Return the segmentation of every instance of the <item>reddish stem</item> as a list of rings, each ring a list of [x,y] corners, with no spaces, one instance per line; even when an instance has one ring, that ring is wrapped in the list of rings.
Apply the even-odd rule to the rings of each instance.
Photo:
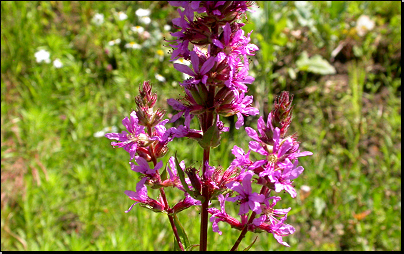
[[[248,221],[244,227],[240,235],[236,241],[234,245],[231,249],[230,251],[236,251],[243,238],[244,238],[246,234],[248,229],[248,225],[250,225],[255,218],[256,214],[257,213],[253,212],[252,213]],[[260,194],[264,194],[264,195],[268,192],[268,188],[266,186],[262,186],[260,193]]]
[[[176,227],[174,221],[174,219],[172,215],[168,214],[168,217],[174,234],[179,247],[182,251],[184,251],[184,247],[183,246]],[[165,211],[166,211],[170,210],[165,193],[164,188],[160,188],[160,193],[164,203],[165,209],[164,207]],[[154,166],[156,166],[157,162],[157,158],[155,157],[154,152],[152,147],[149,147],[149,149],[153,163]],[[148,127],[148,132],[150,136],[152,135],[152,131],[150,127]],[[157,176],[160,178],[160,175]]]
[[[175,225],[173,216],[168,214],[168,217],[173,231],[177,242],[179,247],[182,251],[184,251],[184,247],[183,246],[180,237],[179,237],[177,229]],[[166,207],[166,209],[170,209],[169,208],[165,194],[164,189],[165,188],[160,188],[160,192],[164,203]]]
[[[204,197],[204,201],[202,204],[201,218],[200,239],[200,251],[207,251],[208,217],[208,212],[209,198],[210,200],[208,185],[204,184],[205,180],[205,173],[209,164],[210,147],[204,149],[203,156],[203,164],[202,169],[203,167],[202,176],[202,196]],[[214,121],[215,114],[211,111],[206,111],[200,119],[200,123],[203,133],[204,133],[213,125]],[[207,108],[213,107],[215,94],[215,86],[209,86],[209,92],[208,99],[206,102]]]
[[[202,189],[202,195],[205,199],[203,203],[202,204],[201,219],[200,240],[200,251],[206,251],[207,249],[207,245],[208,215],[208,209],[209,199],[208,186],[205,184],[203,184]],[[210,150],[209,148],[205,149],[204,148],[203,159],[203,172],[202,179],[204,179],[204,177],[206,170],[206,162],[210,163],[209,162],[209,158]]]

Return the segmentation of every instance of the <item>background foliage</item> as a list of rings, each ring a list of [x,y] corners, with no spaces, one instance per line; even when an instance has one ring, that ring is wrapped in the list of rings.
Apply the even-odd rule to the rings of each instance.
[[[167,2],[44,2],[1,1],[1,250],[169,250],[173,248],[173,236],[166,216],[137,207],[127,214],[123,213],[132,203],[122,191],[134,189],[138,175],[130,170],[127,153],[121,149],[112,149],[107,138],[98,138],[98,134],[113,129],[124,130],[120,121],[131,113],[140,83],[150,79],[159,95],[159,105],[167,110],[170,117],[172,112],[165,99],[178,96],[181,91],[177,83],[184,78],[172,66],[164,38],[170,39],[171,20],[178,14]],[[284,194],[280,203],[283,208],[292,207],[288,222],[296,227],[296,234],[284,238],[292,247],[287,248],[277,244],[272,235],[260,234],[252,250],[401,250],[401,2],[340,1],[316,2],[278,2],[259,2],[255,13],[250,13],[244,31],[252,32],[252,41],[261,48],[251,59],[251,71],[257,80],[249,88],[255,99],[256,107],[266,116],[270,110],[275,95],[285,89],[294,94],[294,117],[290,131],[299,133],[302,149],[312,151],[315,155],[300,160],[306,170],[295,182],[299,195],[295,200]],[[246,132],[233,130],[223,138],[221,145],[212,152],[211,162],[227,167],[233,158],[229,150],[236,144],[244,148],[248,147]],[[202,150],[189,140],[173,141],[169,155],[178,150],[179,158],[199,168]],[[209,231],[208,250],[229,250],[238,236],[228,225],[222,224],[223,237]],[[199,220],[197,208],[178,214],[193,244],[198,243]],[[368,15],[375,27],[359,37],[357,23],[360,15]],[[50,63],[37,63],[34,54],[42,48],[50,53]],[[139,8],[151,10],[150,23],[135,14]],[[246,248],[256,236],[249,232],[240,248]],[[97,13],[104,15],[103,23],[98,26],[93,18]],[[249,117],[245,125],[255,127],[257,118]],[[63,66],[57,69],[52,62],[59,58]],[[147,33],[138,33],[134,26],[142,26]],[[120,20],[119,12],[126,13],[127,19]],[[229,119],[226,126],[234,126],[234,119]],[[171,198],[176,199],[176,192],[169,193]],[[126,48],[136,44],[141,48]]]

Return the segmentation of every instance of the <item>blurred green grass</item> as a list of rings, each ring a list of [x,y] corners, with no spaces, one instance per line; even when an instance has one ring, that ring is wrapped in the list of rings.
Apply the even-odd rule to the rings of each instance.
[[[127,153],[121,149],[112,149],[108,139],[94,137],[95,133],[109,126],[117,126],[120,133],[123,128],[121,121],[135,107],[134,98],[138,92],[138,85],[149,79],[159,95],[159,106],[174,114],[167,106],[166,99],[179,96],[180,90],[177,84],[183,77],[172,67],[163,38],[170,39],[170,33],[163,28],[178,13],[165,2],[15,2],[1,2],[1,165],[2,175],[1,198],[1,250],[169,250],[173,248],[173,236],[166,216],[137,207],[127,214],[123,212],[133,203],[122,192],[135,188],[138,176],[129,169]],[[283,238],[292,246],[288,248],[279,245],[271,235],[260,234],[252,250],[401,250],[401,6],[399,2],[259,2],[258,13],[250,15],[244,31],[254,30],[251,40],[261,48],[252,58],[251,71],[256,80],[250,89],[262,114],[268,114],[275,94],[285,89],[294,94],[294,117],[290,132],[298,132],[303,150],[313,151],[313,156],[300,160],[306,171],[295,182],[296,190],[305,184],[312,189],[306,197],[300,190],[296,200],[282,194],[281,208],[293,207],[287,222],[296,227],[296,234]],[[211,161],[226,168],[232,159],[230,149],[235,145],[248,148],[248,138],[242,130],[224,136],[221,145],[213,151]],[[322,75],[303,68],[296,63],[304,50],[311,56],[319,55],[337,69],[335,74]],[[197,166],[201,159],[199,147],[189,140],[180,140],[171,143],[169,155],[177,151],[184,160]],[[239,236],[228,225],[222,224],[223,237],[209,230],[209,250],[228,250]],[[199,231],[198,209],[191,209],[178,215],[192,243],[198,243]],[[363,13],[375,20],[375,28],[362,37],[356,35],[355,22]],[[60,59],[63,68],[55,68],[52,63],[36,63],[34,53],[41,49],[49,50],[51,60]],[[151,24],[143,24],[134,12],[140,8],[151,9]],[[147,40],[130,29],[137,25],[142,26],[151,34]],[[104,13],[104,23],[97,27],[92,20],[96,13]],[[240,248],[248,246],[256,235],[248,233]],[[334,58],[332,53],[342,41],[345,46]],[[141,49],[124,48],[130,42],[141,44]],[[255,128],[257,118],[249,117],[245,123]],[[119,20],[117,14],[120,10],[128,15],[127,20]],[[108,42],[120,38],[121,43],[111,46]],[[165,77],[165,83],[157,80],[156,73]],[[169,197],[176,199],[177,193],[168,191]]]

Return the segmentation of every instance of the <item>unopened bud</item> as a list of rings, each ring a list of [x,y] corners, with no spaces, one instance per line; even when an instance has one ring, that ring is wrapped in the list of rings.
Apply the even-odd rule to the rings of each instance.
[[[292,110],[293,108],[292,104],[293,98],[293,94],[289,96],[289,93],[286,91],[282,91],[281,93],[276,99],[274,103],[274,107],[272,111],[272,126],[280,128],[281,134],[280,132],[281,137],[284,137],[290,125],[292,117]]]
[[[157,158],[163,157],[168,151],[167,143],[165,142],[158,142],[154,148],[154,154],[156,157]]]
[[[146,80],[143,84],[143,86],[139,86],[139,94],[140,95],[136,96],[135,101],[137,105],[139,108],[142,107],[152,108],[155,104],[157,99],[157,95],[156,93],[152,94],[152,88],[151,84],[147,81]]]
[[[138,155],[143,158],[147,161],[149,162],[153,159],[152,158],[149,151],[144,147],[138,147],[136,151],[137,151]]]
[[[195,191],[196,190],[200,195],[201,191],[201,183],[198,176],[198,170],[195,168],[191,167],[186,169],[185,172],[188,176]]]

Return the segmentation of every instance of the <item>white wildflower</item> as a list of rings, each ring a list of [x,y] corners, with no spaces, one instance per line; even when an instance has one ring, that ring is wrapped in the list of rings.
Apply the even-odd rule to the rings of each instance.
[[[171,30],[171,26],[167,24],[164,25],[164,30],[166,31],[170,31]]]
[[[156,79],[161,82],[165,82],[166,81],[165,77],[161,75],[156,73],[155,76]]]
[[[191,76],[185,73],[183,73],[183,79],[186,80],[193,77],[191,77]]]
[[[131,30],[136,33],[141,34],[146,30],[141,26],[133,26],[135,27],[131,27]]]
[[[102,14],[96,13],[98,14],[95,14],[92,20],[92,22],[98,26],[102,24],[104,21],[104,15]]]
[[[122,39],[117,38],[119,39],[113,40],[108,42],[109,45],[112,46],[118,44],[120,44],[121,40]]]
[[[134,13],[139,17],[146,17],[150,16],[151,11],[148,9],[144,9],[140,8]]]
[[[140,49],[141,49],[141,45],[138,44],[134,42],[129,42],[131,43],[127,43],[125,46],[125,48]]]
[[[104,129],[93,134],[93,136],[98,138],[100,137],[104,137],[106,133],[116,133],[118,130],[119,129],[115,126],[108,126],[110,127],[105,127]]]
[[[128,16],[123,12],[121,11],[119,12],[118,13],[118,19],[121,20],[126,20]]]
[[[300,188],[301,191],[305,192],[309,192],[311,189],[310,187],[306,185],[302,185]]]
[[[151,23],[151,19],[149,17],[145,16],[146,17],[140,17],[140,22],[146,25],[150,24]]]
[[[370,19],[369,16],[365,15],[361,15],[357,21],[356,26],[357,34],[360,36],[364,36],[368,31],[372,30],[375,26],[375,22]]]
[[[58,58],[54,60],[53,63],[53,64],[55,68],[59,68],[63,67],[63,63],[59,60],[61,59],[58,59]]]
[[[176,60],[172,63],[174,63],[183,64],[188,66],[192,63],[189,61],[187,61],[182,58],[180,58]]]
[[[41,50],[37,52],[33,55],[36,57],[36,62],[38,63],[43,62],[50,63],[51,59],[50,61],[50,53],[48,51],[44,50]]]

